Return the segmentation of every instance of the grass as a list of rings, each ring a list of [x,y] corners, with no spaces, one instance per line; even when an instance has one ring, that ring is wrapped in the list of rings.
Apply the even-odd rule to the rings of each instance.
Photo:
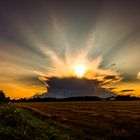
[[[13,105],[1,105],[0,108],[0,140],[66,140],[77,139],[78,136],[71,127],[62,125],[57,122],[56,122],[53,120],[48,118],[45,123],[37,116],[27,110],[18,107]]]

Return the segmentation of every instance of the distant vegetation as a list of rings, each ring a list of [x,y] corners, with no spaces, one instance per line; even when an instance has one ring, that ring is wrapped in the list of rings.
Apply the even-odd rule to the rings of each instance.
[[[119,96],[114,96],[106,98],[100,98],[96,96],[82,96],[76,97],[62,98],[60,99],[47,97],[45,98],[37,97],[26,99],[27,98],[22,98],[15,100],[16,99],[10,101],[17,102],[54,102],[58,101],[56,102],[65,101],[133,101],[140,100],[140,98],[138,97],[127,95],[117,95]]]
[[[80,97],[76,97],[62,98],[64,99],[60,98],[62,99],[52,98],[48,97],[44,98],[37,97],[28,99],[24,98],[22,98],[17,100],[13,100],[11,101],[18,102],[53,102],[58,101],[56,102],[63,101],[101,101],[102,99],[98,97],[94,96],[86,96],[82,97],[78,96]]]
[[[116,100],[119,101],[127,101],[136,100],[140,100],[140,97],[138,97],[127,95],[118,95],[117,97],[116,95]]]

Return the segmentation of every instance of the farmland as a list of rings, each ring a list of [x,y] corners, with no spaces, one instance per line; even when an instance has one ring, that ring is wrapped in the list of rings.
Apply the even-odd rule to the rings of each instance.
[[[71,102],[47,102],[25,103],[19,103],[15,105],[17,105],[21,108],[25,109],[33,113],[35,115],[40,117],[38,118],[44,122],[44,123],[48,124],[48,118],[60,124],[61,124],[61,126],[70,128],[74,131],[66,131],[65,129],[65,134],[74,135],[74,136],[78,136],[78,139],[95,139],[99,140],[106,139],[104,140],[114,139],[121,140],[119,139],[124,139],[128,140],[135,139],[135,140],[139,139],[140,135],[140,102],[138,101],[129,101],[131,102],[125,101],[99,101],[83,102],[85,101],[78,102],[75,101]],[[77,139],[76,137],[72,137],[73,139]]]

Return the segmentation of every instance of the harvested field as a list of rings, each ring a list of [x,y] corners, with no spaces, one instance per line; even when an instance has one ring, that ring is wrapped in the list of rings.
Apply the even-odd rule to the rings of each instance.
[[[47,102],[25,103],[18,103],[19,106],[27,109],[31,111],[42,118],[45,123],[45,120],[47,124],[46,118],[49,118],[68,126],[75,130],[79,135],[79,139],[136,139],[134,140],[139,139],[140,135],[140,102],[138,101],[129,101],[131,102],[125,101],[99,101],[83,102],[85,101],[77,102],[75,101],[71,102]]]

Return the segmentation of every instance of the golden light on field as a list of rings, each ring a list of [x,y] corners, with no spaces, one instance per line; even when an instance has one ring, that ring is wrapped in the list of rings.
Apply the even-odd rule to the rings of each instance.
[[[75,74],[79,77],[83,77],[83,75],[84,75],[86,70],[84,65],[80,64],[82,65],[77,65],[75,68]]]

